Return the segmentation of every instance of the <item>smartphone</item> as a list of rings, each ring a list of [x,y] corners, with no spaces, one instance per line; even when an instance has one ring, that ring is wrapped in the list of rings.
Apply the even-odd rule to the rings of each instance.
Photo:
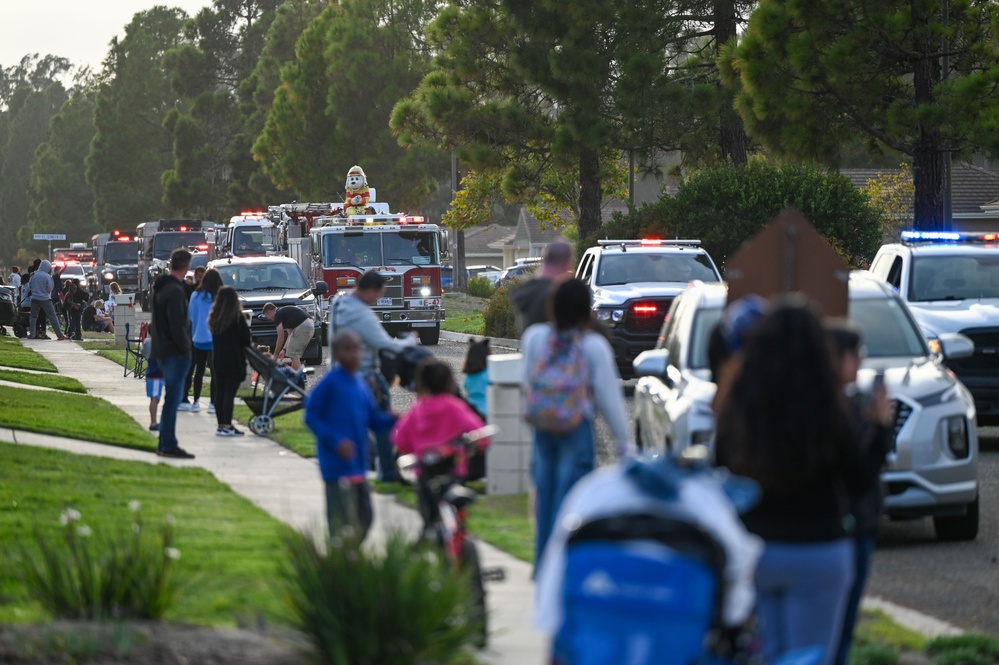
[[[873,379],[872,386],[872,394],[876,393],[883,388],[885,376],[883,371],[879,370],[875,375]]]

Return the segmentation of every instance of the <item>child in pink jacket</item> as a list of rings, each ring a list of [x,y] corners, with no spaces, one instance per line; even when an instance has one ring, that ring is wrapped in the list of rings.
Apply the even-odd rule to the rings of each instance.
[[[484,422],[464,400],[457,396],[457,388],[449,367],[435,358],[425,358],[416,368],[416,382],[417,400],[413,407],[397,422],[391,434],[392,442],[401,454],[414,454],[418,456],[434,448],[443,455],[456,454],[455,471],[458,477],[463,478],[467,472],[467,459],[463,450],[456,450],[450,445],[463,434],[484,427]],[[425,521],[429,525],[436,513],[433,499],[427,486],[421,479],[419,486],[420,509]],[[477,443],[478,450],[484,450],[489,444],[489,438],[482,438]]]

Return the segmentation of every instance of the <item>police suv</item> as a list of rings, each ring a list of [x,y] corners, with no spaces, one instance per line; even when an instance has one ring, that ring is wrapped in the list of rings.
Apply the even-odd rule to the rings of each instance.
[[[870,270],[878,278],[894,287],[910,309],[934,353],[940,353],[939,336],[944,333],[960,333],[971,339],[975,346],[973,356],[957,359],[945,359],[946,364],[966,386],[974,397],[979,425],[999,425],[999,233],[904,232],[902,243],[883,245],[877,253]]]
[[[583,254],[575,276],[588,284],[593,292],[595,317],[609,331],[620,376],[625,379],[634,377],[633,360],[642,352],[654,347],[673,299],[692,281],[721,282],[721,276],[713,261],[697,240],[671,240],[644,239],[640,240],[602,240]]]

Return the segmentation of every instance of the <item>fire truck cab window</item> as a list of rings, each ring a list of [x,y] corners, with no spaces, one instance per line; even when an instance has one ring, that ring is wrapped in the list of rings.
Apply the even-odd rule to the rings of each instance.
[[[380,233],[362,233],[360,234],[331,234],[324,237],[324,252],[327,266],[344,265],[354,265],[359,267],[381,265]]]
[[[439,264],[439,253],[436,233],[427,232],[403,231],[401,232],[384,234],[385,265],[411,264],[420,265]]]

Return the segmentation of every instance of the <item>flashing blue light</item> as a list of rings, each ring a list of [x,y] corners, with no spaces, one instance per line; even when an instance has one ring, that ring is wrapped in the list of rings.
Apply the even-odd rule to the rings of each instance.
[[[960,233],[954,232],[928,231],[903,231],[901,235],[902,239],[906,241],[960,241],[966,239],[972,239]]]

